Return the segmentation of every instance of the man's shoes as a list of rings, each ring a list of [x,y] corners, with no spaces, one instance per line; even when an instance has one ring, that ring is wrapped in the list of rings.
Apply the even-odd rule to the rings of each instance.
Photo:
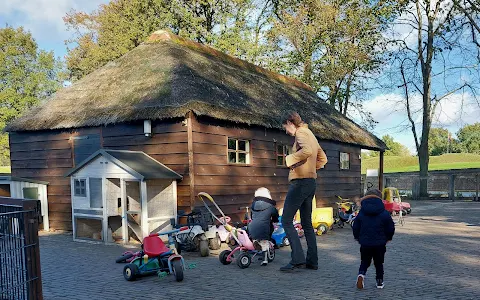
[[[280,271],[286,272],[290,272],[295,270],[296,269],[301,269],[306,267],[306,265],[304,264],[292,264],[290,263],[280,268]]]
[[[365,276],[361,274],[359,274],[357,278],[356,287],[359,289],[363,289],[364,287],[364,282]]]
[[[384,287],[384,283],[382,279],[377,279],[376,281],[376,285],[378,289],[383,289]]]
[[[317,270],[318,270],[318,265],[315,265],[307,264],[305,265],[306,269]]]

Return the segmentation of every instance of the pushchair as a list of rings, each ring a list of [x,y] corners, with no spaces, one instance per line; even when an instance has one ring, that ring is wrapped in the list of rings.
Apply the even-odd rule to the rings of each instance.
[[[253,260],[257,257],[261,258],[263,251],[260,249],[256,249],[253,243],[250,239],[246,231],[242,229],[236,228],[230,225],[231,218],[225,215],[210,195],[204,192],[199,192],[198,197],[204,204],[213,217],[230,232],[230,236],[236,243],[236,247],[232,250],[225,250],[220,253],[219,259],[222,264],[227,265],[235,261],[240,268],[248,268]],[[274,244],[269,241],[269,248],[267,254],[268,262],[272,262],[275,257],[275,251]],[[211,209],[205,200],[208,199],[211,204],[213,204],[221,217],[217,217],[215,213]]]

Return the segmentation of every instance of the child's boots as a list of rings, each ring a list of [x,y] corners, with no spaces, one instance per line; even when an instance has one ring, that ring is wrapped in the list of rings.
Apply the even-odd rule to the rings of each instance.
[[[263,251],[264,259],[262,263],[261,262],[261,266],[264,266],[268,265],[268,251]]]

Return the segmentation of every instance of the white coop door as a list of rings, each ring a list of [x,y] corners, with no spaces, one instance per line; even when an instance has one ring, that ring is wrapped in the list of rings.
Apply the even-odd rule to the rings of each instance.
[[[149,227],[149,232],[156,232],[171,229],[170,222],[170,218],[175,218],[176,206],[176,197],[174,191],[174,186],[171,180],[151,180],[147,182],[147,200]]]

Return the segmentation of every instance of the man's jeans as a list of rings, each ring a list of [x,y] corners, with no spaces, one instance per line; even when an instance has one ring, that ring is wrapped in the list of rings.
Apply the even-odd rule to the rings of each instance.
[[[316,180],[312,178],[308,178],[306,179],[293,179],[290,183],[284,206],[283,213],[281,221],[287,236],[290,242],[290,246],[292,251],[290,263],[295,265],[306,263],[313,266],[318,266],[318,262],[316,238],[312,224],[312,200],[315,194],[316,186]],[[301,224],[304,231],[308,247],[306,259],[296,230],[293,225],[293,220],[294,216],[299,209],[300,211]]]

